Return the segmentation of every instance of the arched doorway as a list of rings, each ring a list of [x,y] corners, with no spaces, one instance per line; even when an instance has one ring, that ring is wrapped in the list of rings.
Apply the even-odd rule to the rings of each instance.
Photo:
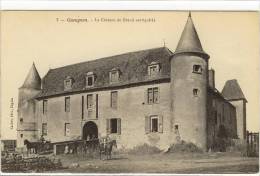
[[[97,126],[94,122],[90,121],[86,123],[85,123],[83,127],[83,132],[82,139],[86,140],[89,139],[98,138],[98,130]]]

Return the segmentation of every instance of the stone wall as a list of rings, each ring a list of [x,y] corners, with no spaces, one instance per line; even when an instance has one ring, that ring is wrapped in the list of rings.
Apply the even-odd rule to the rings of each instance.
[[[224,125],[225,129],[228,138],[237,138],[237,129],[236,122],[237,124],[236,113],[236,108],[230,103],[222,97],[219,93],[214,90],[211,89],[209,92],[208,99],[208,107],[207,128],[207,140],[208,148],[214,148],[214,145],[216,145],[218,134],[220,130],[220,125]]]
[[[81,138],[82,134],[82,129],[85,123],[92,120],[98,127],[98,133],[99,137],[107,135],[106,119],[113,118],[121,118],[121,134],[110,134],[110,137],[117,139],[118,147],[127,148],[131,148],[137,145],[141,145],[145,143],[164,149],[173,142],[172,133],[172,122],[170,106],[170,83],[161,83],[159,84],[155,84],[124,88],[118,89],[93,92],[70,95],[70,112],[65,112],[65,96],[56,97],[52,98],[48,98],[48,107],[47,114],[43,114],[42,109],[43,100],[40,100],[37,104],[38,130],[41,131],[42,123],[47,123],[48,129],[48,134],[45,139],[55,142],[74,139],[75,138]],[[162,133],[146,133],[145,128],[145,116],[155,115],[162,116],[163,122],[163,129]],[[98,118],[96,118],[95,111],[91,112],[94,114],[90,119],[88,115],[86,100],[87,94],[93,94],[94,99],[98,93]],[[159,103],[149,104],[147,102],[147,88],[159,87]],[[114,109],[110,107],[110,101],[111,91],[118,91],[118,107]],[[65,136],[65,123],[70,123],[70,136]],[[82,97],[84,97],[84,114],[82,117]]]
[[[238,138],[243,139],[247,138],[246,137],[246,101],[242,99],[243,100],[238,100],[230,101],[230,102],[234,107],[235,105],[236,110],[237,124],[237,130]]]

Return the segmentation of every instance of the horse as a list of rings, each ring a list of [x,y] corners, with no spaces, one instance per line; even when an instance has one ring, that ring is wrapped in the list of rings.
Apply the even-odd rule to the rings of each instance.
[[[111,155],[113,147],[114,145],[117,149],[117,145],[116,140],[112,140],[110,141],[106,142],[108,143],[100,143],[99,148],[100,156],[100,160],[101,158],[102,153],[107,156],[107,159],[111,159]]]
[[[28,156],[30,150],[30,155],[31,153],[32,148],[34,152],[32,153],[38,153],[39,143],[40,142],[30,142],[29,140],[25,139],[24,141],[24,145],[26,145],[27,150],[27,154]]]

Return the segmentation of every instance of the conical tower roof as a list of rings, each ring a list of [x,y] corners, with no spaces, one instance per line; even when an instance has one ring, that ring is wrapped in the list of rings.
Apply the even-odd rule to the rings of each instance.
[[[232,79],[234,80],[230,80],[226,81],[226,82],[222,91],[222,95],[228,100],[238,100],[243,99],[247,101],[238,83],[236,79]]]
[[[23,84],[21,88],[26,88],[41,89],[41,79],[37,70],[34,63],[33,64]]]
[[[191,17],[191,13],[190,12],[185,26],[180,39],[177,46],[176,50],[174,53],[174,54],[185,53],[197,53],[202,54],[208,58],[209,58],[209,56],[208,54],[204,52],[196,30]]]

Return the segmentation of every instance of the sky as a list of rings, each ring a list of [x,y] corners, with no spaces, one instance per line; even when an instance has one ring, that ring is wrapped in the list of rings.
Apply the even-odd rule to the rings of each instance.
[[[16,139],[16,132],[18,97],[18,88],[22,85],[29,70],[34,62],[41,77],[45,75],[50,68],[55,68],[80,62],[86,61],[133,51],[165,46],[174,52],[188,16],[188,12],[164,11],[61,11],[3,11],[1,19],[1,54],[2,98],[1,135],[3,139]],[[221,92],[226,80],[233,79],[237,79],[248,101],[247,108],[247,129],[250,131],[259,131],[259,53],[259,17],[257,12],[192,12],[192,18],[196,28],[204,50],[210,55],[209,68],[214,68],[215,72],[216,88]],[[72,20],[74,19],[82,19],[82,21]]]

